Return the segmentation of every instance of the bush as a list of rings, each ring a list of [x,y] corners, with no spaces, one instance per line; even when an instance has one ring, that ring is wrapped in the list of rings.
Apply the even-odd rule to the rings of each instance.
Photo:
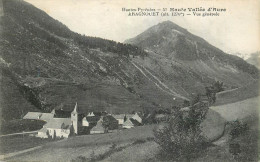
[[[146,141],[153,141],[154,139],[154,137],[148,137],[147,136]]]
[[[193,157],[199,152],[207,146],[207,144],[203,136],[201,136],[201,132],[200,125],[205,118],[208,108],[207,104],[201,103],[196,103],[196,105],[191,106],[189,112],[184,114],[180,109],[176,109],[173,113],[172,117],[166,126],[162,129],[158,130],[154,130],[155,142],[159,144],[161,149],[160,155],[163,160],[174,160],[172,161],[189,160]]]
[[[232,139],[234,139],[247,132],[249,128],[247,124],[245,123],[240,122],[242,121],[237,120],[235,121],[231,124],[232,126],[232,128],[229,134],[230,135]]]
[[[134,141],[133,144],[141,144],[147,142],[143,139],[138,139]]]

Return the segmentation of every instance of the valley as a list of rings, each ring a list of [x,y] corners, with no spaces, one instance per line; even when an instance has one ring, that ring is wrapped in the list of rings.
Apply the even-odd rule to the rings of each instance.
[[[0,160],[13,161],[160,161],[160,145],[156,141],[155,132],[168,126],[171,120],[175,120],[176,111],[182,112],[182,121],[187,114],[191,115],[192,108],[207,108],[207,113],[199,125],[200,137],[206,141],[207,147],[200,152],[194,161],[235,161],[234,157],[230,151],[231,145],[240,143],[242,151],[240,155],[242,161],[257,161],[257,146],[259,95],[259,69],[255,66],[256,62],[254,58],[248,60],[251,64],[236,56],[228,54],[210,44],[202,38],[191,33],[186,29],[170,21],[164,21],[151,27],[134,37],[126,40],[122,43],[107,39],[82,35],[70,30],[67,26],[51,17],[45,12],[22,0],[3,0],[4,15],[0,17],[0,46],[1,90],[0,111],[1,115],[0,128]],[[236,120],[247,126],[248,130],[234,139],[230,137],[231,132],[236,129]],[[104,118],[108,116],[117,123],[117,129],[105,129]],[[99,118],[93,125],[97,130],[90,128],[92,120],[87,121],[87,117],[94,116]],[[83,134],[78,133],[78,128],[83,127],[84,121],[89,123]],[[52,116],[50,120],[41,119],[43,113]],[[57,117],[59,112],[66,113],[68,117]],[[137,119],[132,120],[134,115],[138,116],[142,121],[136,124]],[[149,8],[139,8],[145,12],[150,12]],[[30,113],[35,116],[26,119],[25,116]],[[50,134],[50,129],[56,129],[56,133]],[[134,9],[122,8],[127,12]],[[67,130],[68,139],[63,137]],[[191,10],[202,10],[202,8],[192,8]],[[57,124],[54,120],[64,121]],[[142,12],[133,14],[142,16]],[[62,133],[56,134],[59,129]],[[172,10],[183,10],[175,8]]]

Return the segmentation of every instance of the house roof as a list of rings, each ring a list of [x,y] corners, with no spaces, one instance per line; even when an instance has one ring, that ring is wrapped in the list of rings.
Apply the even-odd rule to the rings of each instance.
[[[131,117],[134,118],[138,118],[142,119],[142,116],[140,114],[136,113]]]
[[[41,115],[43,113],[39,112],[29,112],[22,118],[25,119],[38,119]]]
[[[118,122],[117,119],[116,119],[111,115],[107,115],[103,117],[103,120],[108,120],[110,122],[114,122],[112,121],[117,122]]]
[[[127,119],[123,124],[123,126],[134,126],[134,125],[130,119],[128,117]]]
[[[47,128],[45,127],[44,127],[37,132],[41,132],[46,133],[47,132]]]
[[[90,117],[94,116],[96,115],[92,112],[90,112],[90,114],[89,112],[87,116]]]
[[[71,119],[69,118],[54,118],[52,119],[43,126],[47,128],[60,129],[65,129],[69,128],[72,124]]]
[[[102,122],[98,122],[97,125],[92,128],[91,131],[104,131],[106,129],[102,126]]]
[[[134,126],[138,126],[142,124],[141,123],[135,119],[131,118],[130,119],[130,120]]]
[[[42,113],[40,117],[41,120],[47,121],[51,120],[54,116],[54,114],[50,113]]]

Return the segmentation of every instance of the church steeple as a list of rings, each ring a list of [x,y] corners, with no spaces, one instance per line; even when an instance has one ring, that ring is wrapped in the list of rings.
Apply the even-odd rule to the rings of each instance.
[[[77,101],[74,108],[74,109],[71,113],[71,118],[72,124],[74,131],[75,134],[78,134],[78,108]]]
[[[73,114],[78,114],[78,108],[77,101],[74,108],[74,109],[72,113]]]

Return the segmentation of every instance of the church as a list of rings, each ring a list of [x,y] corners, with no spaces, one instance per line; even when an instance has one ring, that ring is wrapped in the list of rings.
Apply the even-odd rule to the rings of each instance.
[[[79,127],[81,127],[81,122],[79,122],[79,118],[78,107],[77,102],[76,104],[73,111],[70,113],[70,117],[68,117],[68,113],[64,112],[62,113],[58,111],[60,114],[63,114],[64,118],[59,118],[55,117],[56,113],[54,109],[51,113],[54,113],[53,118],[48,121],[43,127],[43,128],[39,130],[37,136],[43,138],[47,138],[49,137],[54,138],[58,137],[59,138],[67,138],[71,135],[75,134],[76,136],[79,132]]]

